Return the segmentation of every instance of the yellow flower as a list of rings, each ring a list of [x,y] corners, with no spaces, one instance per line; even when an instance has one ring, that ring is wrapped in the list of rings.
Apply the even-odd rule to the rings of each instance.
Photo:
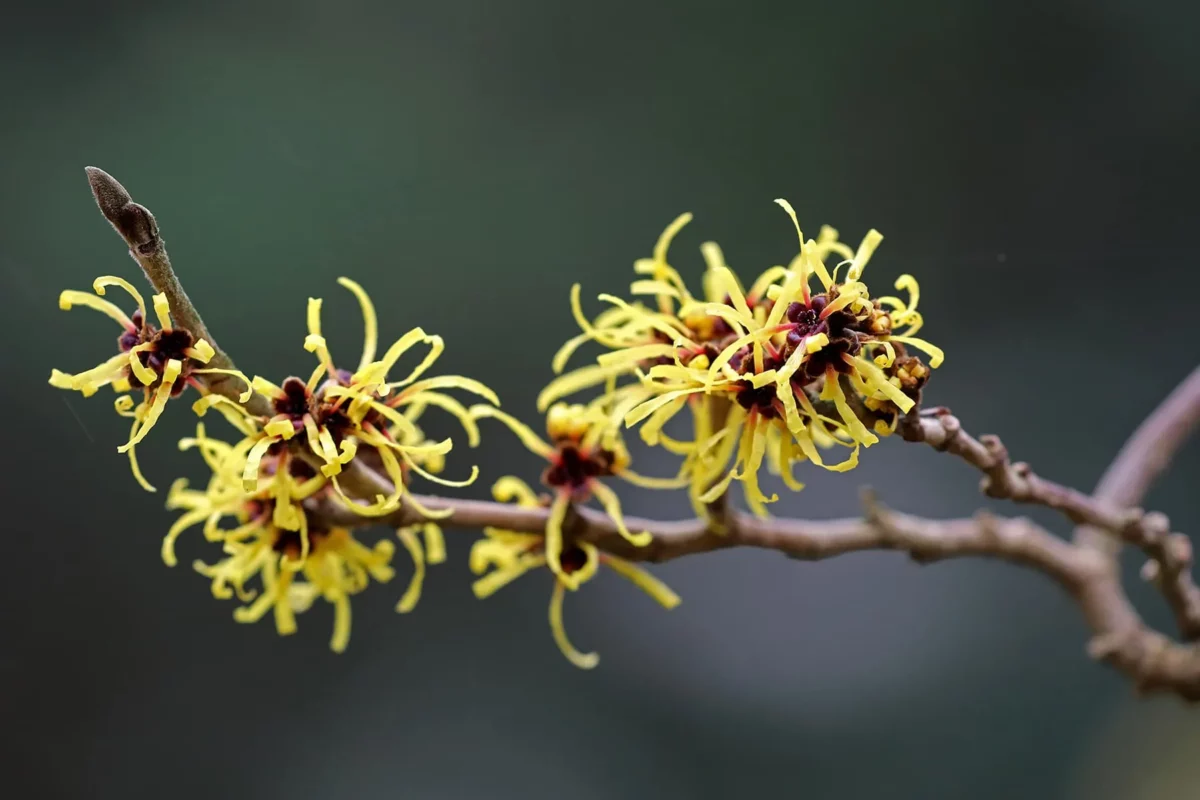
[[[159,323],[157,328],[148,322],[144,298],[130,283],[116,276],[101,276],[93,282],[93,294],[67,289],[60,294],[59,305],[64,311],[80,305],[91,308],[113,319],[123,329],[117,341],[120,352],[93,368],[74,375],[53,369],[48,383],[57,388],[78,391],[85,397],[93,395],[103,386],[110,386],[121,395],[114,404],[118,413],[133,420],[129,440],[117,450],[128,454],[134,478],[148,491],[155,491],[139,470],[135,449],[158,421],[169,399],[181,393],[189,384],[203,393],[204,387],[192,376],[197,374],[220,373],[242,375],[228,370],[196,368],[210,360],[214,354],[212,346],[203,339],[197,339],[186,329],[173,327],[167,298],[163,293],[152,296],[152,304]],[[129,294],[137,305],[137,310],[129,316],[118,306],[103,297],[108,286],[117,286]],[[128,393],[140,389],[144,398],[137,405]]]
[[[600,564],[604,564],[639,587],[668,610],[680,604],[680,598],[671,589],[647,572],[632,563],[600,551],[590,543],[579,542],[571,545],[559,554],[561,565],[555,576],[555,584],[549,609],[549,621],[554,639],[560,650],[575,666],[586,669],[594,668],[600,659],[597,653],[581,653],[571,643],[566,634],[562,616],[564,595],[567,590],[575,591],[594,576]],[[478,598],[485,598],[530,570],[547,565],[548,537],[489,528],[485,528],[485,537],[473,545],[470,554],[470,568],[475,575],[484,575],[473,583],[473,590]],[[494,497],[501,502],[515,501],[522,507],[539,507],[542,503],[527,484],[512,476],[498,480],[493,488]]]
[[[550,568],[561,577],[565,574],[560,558],[563,547],[563,525],[572,503],[584,503],[594,496],[612,519],[621,535],[635,545],[645,546],[651,539],[649,532],[631,533],[626,526],[617,494],[601,480],[612,475],[644,488],[678,488],[686,485],[686,478],[664,479],[643,476],[629,469],[630,456],[619,432],[619,423],[626,410],[640,399],[640,392],[624,397],[619,392],[598,398],[588,405],[554,404],[549,410],[546,421],[549,443],[523,423],[494,407],[479,405],[470,410],[476,418],[492,417],[499,420],[509,427],[530,451],[546,459],[549,463],[542,476],[543,483],[555,492],[545,533],[546,543],[545,551]]]
[[[309,531],[312,551],[299,572],[283,568],[283,559],[289,555],[294,556],[300,545],[294,532],[267,525],[259,528],[247,539],[228,542],[225,547],[226,557],[211,565],[198,560],[194,564],[195,570],[211,579],[213,596],[224,600],[236,592],[243,604],[234,610],[234,620],[242,623],[257,622],[271,610],[279,635],[290,635],[297,630],[295,615],[308,610],[318,596],[334,606],[335,618],[330,647],[334,652],[344,652],[349,640],[351,623],[350,597],[366,588],[370,577],[382,583],[390,581],[394,573],[390,565],[394,549],[392,542],[384,538],[371,549],[360,543],[344,528]],[[245,589],[245,584],[257,576],[262,590]]]
[[[837,266],[848,265],[844,282],[838,283],[822,262],[825,254],[849,252],[830,228],[822,231],[823,242],[805,240],[790,204],[778,201],[793,220],[800,242],[800,252],[787,269],[769,270],[755,285],[768,302],[749,302],[732,270],[710,260],[709,292],[728,297],[728,302],[684,303],[677,312],[682,317],[705,312],[726,322],[733,332],[715,356],[702,363],[675,355],[671,363],[658,363],[643,370],[639,353],[619,350],[599,357],[599,365],[636,363],[647,397],[624,415],[627,425],[642,425],[641,435],[651,445],[659,442],[662,427],[696,395],[726,397],[734,407],[720,425],[697,422],[693,487],[705,503],[719,496],[733,479],[744,481],[748,503],[756,513],[765,514],[765,504],[778,498],[766,496],[758,487],[758,472],[765,460],[792,489],[803,488],[790,473],[793,462],[806,460],[839,472],[857,465],[858,448],[878,442],[875,433],[888,434],[897,420],[876,420],[874,433],[867,429],[852,401],[867,406],[888,403],[904,414],[914,403],[900,376],[888,372],[899,357],[907,358],[905,345],[929,352],[933,368],[942,362],[941,350],[913,335],[923,322],[916,308],[918,289],[915,279],[905,274],[895,284],[911,293],[907,303],[893,297],[872,298],[861,278],[863,269],[882,237],[871,230],[851,257]],[[825,465],[816,446],[844,445],[853,449],[842,463]],[[809,284],[815,274],[824,290],[813,296]]]
[[[634,272],[648,277],[636,280],[629,287],[632,296],[653,298],[652,309],[637,301],[630,303],[607,293],[598,298],[612,306],[589,322],[581,307],[579,283],[571,287],[571,311],[582,332],[565,343],[556,354],[551,364],[555,373],[561,373],[570,357],[584,343],[594,340],[613,352],[594,364],[561,375],[544,389],[538,399],[538,409],[543,411],[553,402],[581,390],[611,381],[616,376],[635,372],[655,364],[680,362],[703,369],[734,337],[741,324],[736,313],[739,302],[746,311],[769,310],[773,302],[765,295],[770,287],[788,274],[780,265],[764,271],[745,292],[726,264],[722,250],[715,242],[705,242],[700,248],[708,268],[702,277],[703,293],[701,301],[693,297],[679,272],[666,261],[671,241],[693,217],[687,212],[672,222],[660,235],[651,258],[635,261]],[[837,240],[837,231],[825,225],[816,241],[808,243],[821,258],[832,252],[853,256],[848,247]]]
[[[826,468],[842,470],[857,464],[857,445],[876,441],[851,410],[849,399],[836,400],[840,380],[831,381],[823,399],[815,393],[824,387],[826,372],[817,352],[854,383],[853,389],[867,405],[913,402],[893,386],[877,386],[883,368],[870,363],[846,368],[838,359],[842,353],[864,348],[841,340],[860,335],[841,331],[853,311],[842,311],[866,291],[859,281],[826,288],[841,299],[808,296],[808,275],[827,275],[822,261],[833,253],[847,260],[859,274],[879,238],[873,231],[857,253],[838,240],[837,230],[825,226],[816,240],[802,240],[801,252],[789,267],[769,267],[745,290],[715,243],[707,242],[701,248],[707,267],[703,277],[703,299],[695,298],[667,257],[670,242],[692,216],[685,214],[674,221],[660,237],[652,258],[637,261],[634,271],[646,277],[633,282],[630,293],[653,298],[652,308],[604,294],[599,298],[612,306],[590,322],[581,310],[579,286],[572,287],[571,308],[582,332],[561,347],[552,364],[558,373],[579,346],[593,340],[609,350],[594,363],[559,376],[544,389],[538,400],[540,409],[565,396],[603,383],[605,393],[621,392],[626,399],[640,395],[626,418],[633,424],[640,423],[643,440],[686,457],[682,474],[690,476],[689,497],[700,515],[734,477],[745,480],[748,501],[757,513],[764,514],[768,498],[757,487],[757,473],[763,462],[793,489],[803,488],[791,475],[792,462],[805,459],[826,467],[817,448],[839,444],[854,448],[848,459]],[[903,340],[881,330],[893,320],[920,324],[915,309],[893,298],[880,298],[869,323],[872,340],[887,341],[876,357],[894,357]],[[828,323],[818,322],[812,336],[794,335],[804,300],[813,302],[818,316],[824,304],[833,305]],[[686,406],[692,409],[692,441],[678,441],[663,433],[664,426]],[[780,399],[781,369],[797,371],[802,365],[806,371],[792,383],[792,393],[803,389],[804,398]],[[879,413],[879,432],[890,432],[899,416]],[[639,383],[617,387],[621,376],[635,376]],[[891,317],[877,309],[880,303],[898,311]],[[805,354],[791,359],[799,342]]]
[[[478,428],[465,406],[442,389],[463,389],[498,404],[498,399],[490,388],[472,379],[455,375],[421,378],[443,352],[443,340],[416,327],[401,337],[376,361],[377,323],[376,311],[366,292],[356,283],[343,277],[338,282],[356,295],[364,318],[364,345],[357,369],[353,372],[336,367],[321,331],[321,299],[308,300],[306,349],[316,354],[319,362],[307,381],[292,376],[278,386],[257,375],[252,382],[253,389],[271,401],[275,414],[268,419],[252,421],[262,429],[251,434],[254,438],[244,467],[243,484],[251,492],[258,482],[263,457],[278,445],[301,435],[305,448],[350,509],[365,516],[383,516],[397,509],[405,493],[409,470],[442,485],[459,487],[471,484],[479,473],[475,466],[466,480],[448,480],[432,474],[440,470],[444,455],[452,449],[452,439],[430,443],[415,422],[426,408],[437,407],[455,416],[463,426],[471,446],[478,444]],[[364,448],[371,451],[395,486],[391,496],[378,495],[373,504],[361,504],[345,496],[337,476]],[[404,354],[419,344],[430,347],[421,362],[401,380],[388,382],[388,372]],[[241,408],[221,398],[204,398],[195,405],[201,415],[211,406]],[[428,517],[437,513],[421,509]]]
[[[326,488],[327,480],[281,446],[264,459],[263,470],[271,477],[251,492],[245,492],[241,479],[254,439],[245,438],[233,445],[207,436],[204,426],[199,423],[195,437],[180,440],[180,450],[197,449],[212,472],[205,491],[190,490],[185,479],[177,480],[168,494],[167,505],[169,509],[185,511],[170,528],[162,543],[162,558],[169,567],[177,563],[174,548],[177,537],[190,527],[203,522],[205,539],[215,542],[241,538],[267,525],[295,533],[299,546],[297,563],[307,558],[310,543],[303,503]],[[224,531],[220,526],[226,518],[235,518],[241,523],[235,532]]]
[[[182,440],[182,449],[198,448],[214,474],[204,492],[189,489],[185,480],[177,481],[169,493],[168,508],[184,511],[163,540],[163,559],[170,567],[176,564],[174,541],[185,530],[202,522],[206,540],[221,543],[226,557],[211,565],[197,559],[193,568],[210,579],[213,596],[221,600],[236,596],[243,603],[233,614],[238,622],[255,622],[272,611],[278,632],[283,636],[296,631],[295,615],[308,609],[318,596],[335,606],[335,623],[330,645],[335,652],[343,652],[350,638],[350,597],[364,590],[371,579],[387,583],[392,577],[393,542],[383,539],[371,549],[360,543],[348,530],[338,527],[312,527],[300,502],[327,490],[326,479],[297,459],[288,459],[287,449],[263,459],[263,469],[273,477],[268,485],[247,496],[241,485],[242,466],[248,454],[245,442],[233,445],[207,438],[201,424],[195,438]],[[427,563],[439,563],[445,559],[444,541],[436,524],[424,524],[425,544],[420,543],[413,528],[402,529],[397,533],[414,561],[414,576],[396,608],[404,614],[412,609],[418,600]],[[261,589],[246,588],[257,579]]]

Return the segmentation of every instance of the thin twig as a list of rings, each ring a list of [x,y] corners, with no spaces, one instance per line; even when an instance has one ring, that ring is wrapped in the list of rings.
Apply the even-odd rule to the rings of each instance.
[[[1153,482],[1169,465],[1174,455],[1200,422],[1200,367],[1198,367],[1143,421],[1130,437],[1105,472],[1097,485],[1094,495],[1120,506],[1134,506],[1140,504]],[[1075,540],[1115,556],[1121,544],[1094,527],[1084,525],[1075,530]]]
[[[1132,506],[1140,503],[1154,482],[1169,466],[1176,452],[1183,445],[1200,422],[1200,366],[1189,374],[1136,429],[1103,475],[1094,493],[1096,497],[1119,505]],[[1142,576],[1156,585],[1166,598],[1175,616],[1181,635],[1188,640],[1200,639],[1200,590],[1192,579],[1193,548],[1190,540],[1182,534],[1170,534],[1164,521],[1148,538],[1136,543],[1151,558],[1142,569]],[[1075,543],[1095,548],[1115,558],[1121,543],[1093,526],[1084,525],[1076,528]]]
[[[900,432],[907,441],[926,443],[935,449],[955,455],[985,473],[980,485],[982,492],[990,497],[1043,506],[1057,510],[1077,525],[1090,525],[1112,536],[1140,546],[1157,538],[1162,527],[1170,524],[1162,514],[1147,514],[1138,508],[1125,508],[1103,498],[1090,496],[1037,475],[1027,463],[1010,461],[1007,449],[998,436],[987,435],[976,438],[964,430],[958,418],[945,408],[926,409],[919,412],[915,408],[901,421]]]
[[[984,473],[981,488],[988,496],[1057,509],[1075,524],[1117,543],[1124,542],[1141,549],[1150,560],[1142,574],[1159,588],[1174,613],[1181,636],[1189,640],[1200,638],[1200,590],[1192,579],[1193,549],[1186,535],[1171,532],[1169,519],[1161,513],[1125,507],[1140,500],[1155,477],[1165,469],[1175,451],[1200,418],[1200,368],[1179,385],[1135,433],[1106,472],[1096,495],[1091,496],[1037,476],[1026,463],[1011,463],[1005,446],[997,436],[972,437],[946,408],[937,408],[907,415],[900,428],[905,440],[922,442],[958,456]],[[1077,532],[1075,542],[1112,558],[1115,548],[1095,546],[1094,539]]]
[[[186,329],[196,337],[205,339],[216,351],[207,367],[234,370],[234,362],[219,346],[180,283],[173,269],[155,218],[147,208],[133,201],[127,190],[113,177],[101,169],[89,166],[85,170],[93,195],[102,214],[128,245],[130,254],[139,265],[155,290],[166,295],[174,322],[178,327]],[[245,387],[233,376],[217,374],[197,375],[209,390],[235,400]],[[270,409],[265,399],[255,393],[246,404],[248,410],[257,415],[269,415]]]
[[[1095,495],[1116,505],[1131,506],[1139,504],[1153,483],[1169,466],[1174,456],[1200,422],[1200,367],[1196,367],[1139,426],[1127,441],[1102,477],[1096,488]]]

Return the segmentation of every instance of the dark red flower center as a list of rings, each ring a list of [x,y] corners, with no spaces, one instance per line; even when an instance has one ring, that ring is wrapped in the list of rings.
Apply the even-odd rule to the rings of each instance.
[[[558,451],[543,474],[543,481],[548,487],[565,489],[575,492],[585,488],[590,480],[600,476],[610,475],[613,461],[613,455],[605,450],[583,450],[573,443],[567,442],[558,444]]]

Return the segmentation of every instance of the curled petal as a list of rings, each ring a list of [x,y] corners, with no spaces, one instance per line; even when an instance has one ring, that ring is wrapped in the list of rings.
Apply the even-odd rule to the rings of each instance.
[[[471,378],[455,375],[445,375],[419,381],[410,385],[393,400],[390,404],[394,406],[417,396],[425,390],[452,388],[471,392],[484,398],[494,405],[499,405],[500,401],[495,392],[481,382]]]
[[[409,584],[396,606],[396,612],[401,613],[407,613],[412,611],[419,600],[425,574],[425,561],[424,554],[421,544],[416,535],[414,528],[402,528],[397,531],[397,535],[412,559],[414,567],[414,572]]]
[[[549,609],[549,622],[554,640],[562,653],[573,665],[582,669],[592,669],[599,663],[599,656],[595,653],[582,653],[574,648],[567,636],[563,622],[563,601],[566,588],[562,582],[556,580]]]
[[[192,347],[185,350],[185,354],[194,360],[204,364],[208,363],[215,354],[215,350],[205,339],[198,339]],[[248,379],[238,371],[228,370],[220,370],[220,372],[237,375],[248,383]],[[206,370],[203,372],[217,372],[217,370]]]
[[[552,359],[552,369],[555,374],[561,373],[570,357],[581,345],[592,339],[591,333],[581,333],[571,338],[561,346]]]
[[[471,472],[469,478],[460,480],[452,480],[442,478],[427,471],[411,458],[405,449],[401,449],[400,452],[407,465],[415,472],[430,481],[441,485],[460,488],[473,484],[478,477],[479,470],[477,465],[472,465]]]
[[[860,373],[866,386],[874,392],[881,394],[896,405],[902,413],[907,413],[915,403],[913,399],[904,394],[900,388],[891,382],[886,374],[880,368],[870,361],[857,356],[845,356],[846,360]]]
[[[906,336],[888,336],[889,341],[902,343],[927,353],[930,357],[930,367],[935,368],[939,367],[944,361],[944,351],[940,348],[923,339]]]
[[[443,533],[440,527],[434,523],[430,522],[424,524],[422,528],[427,562],[432,565],[445,562],[446,558],[445,543]]]
[[[216,374],[229,375],[237,378],[246,384],[246,389],[238,395],[238,402],[243,403],[248,402],[253,393],[253,389],[250,379],[243,373],[239,370],[215,368],[193,369],[191,374]],[[204,359],[204,363],[207,363],[208,359]]]
[[[59,296],[59,306],[61,310],[69,310],[76,305],[84,306],[100,312],[114,320],[125,328],[131,330],[135,329],[133,323],[123,310],[111,302],[95,295],[75,290],[64,290]]]
[[[822,396],[825,399],[833,401],[843,422],[854,439],[869,446],[878,442],[878,438],[867,430],[865,426],[848,404],[840,383],[838,374],[830,367],[826,372]]]
[[[619,477],[634,485],[644,488],[655,489],[670,489],[681,488],[688,485],[690,479],[686,475],[673,478],[661,478],[644,476],[627,469],[622,469],[617,473]]]
[[[418,327],[407,332],[390,347],[381,360],[374,362],[359,370],[354,377],[354,383],[366,385],[380,384],[385,381],[387,374],[403,354],[419,343],[429,344],[430,349],[421,362],[403,380],[389,383],[388,386],[393,388],[407,385],[418,378],[422,374],[439,358],[444,349],[444,342],[440,336],[426,334],[424,330]]]
[[[526,554],[521,556],[509,565],[495,570],[473,582],[472,587],[473,592],[477,598],[484,599],[505,586],[531,569],[546,565],[545,556],[538,554]],[[476,545],[487,542],[481,542]]]
[[[494,407],[483,405],[476,405],[471,407],[470,412],[475,419],[480,419],[490,417],[498,420],[505,424],[521,441],[531,452],[548,459],[556,452],[554,448],[539,436],[528,426],[506,413]]]
[[[606,554],[602,556],[603,563],[641,589],[667,609],[672,609],[679,605],[681,601],[680,597],[664,583],[645,570],[632,563],[611,555]]]
[[[787,213],[795,228],[800,245],[800,254],[794,265],[799,267],[799,272],[802,279],[801,284],[807,297],[807,282],[808,269],[813,271],[826,289],[832,284],[832,279],[819,258],[814,258],[809,251],[799,224],[796,213],[791,205],[786,199],[779,198],[774,201]]]
[[[161,383],[158,388],[154,398],[141,424],[127,443],[118,448],[118,452],[124,453],[144,439],[161,415],[171,395],[172,388],[182,369],[182,363],[176,359],[170,359],[165,366]]]
[[[519,507],[539,507],[540,503],[537,495],[527,483],[514,476],[506,476],[499,479],[493,484],[492,491],[493,496],[497,501],[506,503],[515,501]]]
[[[93,289],[97,295],[105,295],[105,289],[109,286],[117,286],[127,292],[135,301],[144,320],[146,317],[146,306],[143,298],[139,292],[128,282],[121,278],[114,276],[102,276],[95,279],[93,283]]]
[[[334,593],[332,600],[334,606],[335,616],[333,631],[331,635],[330,648],[335,654],[344,652],[349,642],[351,627],[351,608],[348,596],[344,591]]]
[[[271,446],[278,440],[270,436],[264,436],[253,445],[247,456],[246,462],[243,468],[242,477],[243,490],[249,493],[257,491],[258,477],[261,460]]]
[[[139,355],[141,352],[153,349],[154,345],[151,343],[144,343],[135,346],[130,349],[126,357],[130,368],[139,381],[148,386],[154,383],[157,378],[156,373],[141,362]]]
[[[169,567],[177,566],[177,560],[175,552],[175,543],[177,539],[186,529],[195,525],[204,520],[208,515],[207,509],[197,509],[184,513],[173,523],[162,542],[161,549],[161,556],[164,563]]]
[[[172,321],[170,314],[169,305],[166,295],[162,293],[153,295],[152,300],[153,305],[159,324],[160,330],[170,330],[173,328]]]
[[[560,376],[551,381],[539,394],[536,401],[538,411],[544,413],[553,402],[582,390],[602,384],[610,378],[621,374],[628,369],[623,365],[609,366],[589,365]]]
[[[156,492],[156,488],[145,478],[140,468],[136,455],[136,447],[129,447],[127,451],[131,471],[137,483],[145,490],[149,492]],[[139,422],[135,419],[131,428],[130,435],[132,437],[136,431]]]
[[[647,530],[636,534],[631,533],[626,526],[618,497],[614,491],[599,481],[594,481],[591,485],[592,491],[616,526],[620,535],[632,544],[639,547],[648,545],[653,538]]]
[[[551,507],[545,531],[545,544],[544,548],[547,564],[556,575],[564,574],[561,563],[561,554],[563,542],[563,532],[562,528],[570,503],[569,496],[564,492],[559,492],[555,497]]]
[[[464,405],[452,396],[430,391],[423,391],[418,399],[421,405],[435,406],[445,411],[453,416],[458,420],[467,436],[468,446],[473,447],[479,446],[480,438],[479,430],[475,419]]]
[[[366,367],[374,358],[377,346],[378,336],[377,316],[373,304],[365,290],[356,282],[344,277],[338,277],[338,283],[353,293],[360,304],[364,325],[364,345],[359,367],[360,370]]]
[[[864,237],[847,272],[846,278],[848,282],[859,280],[867,263],[875,250],[884,238],[877,230],[871,229]]]
[[[78,391],[86,397],[93,395],[101,386],[113,384],[116,389],[116,382],[121,378],[127,365],[127,354],[121,353],[110,358],[96,367],[77,374],[70,374],[54,369],[49,380],[49,384],[56,388]]]

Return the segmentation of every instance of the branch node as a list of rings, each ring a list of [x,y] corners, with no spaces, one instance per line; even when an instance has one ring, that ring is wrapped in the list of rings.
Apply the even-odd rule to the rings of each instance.
[[[1136,509],[1141,517],[1141,525],[1148,537],[1152,537],[1156,540],[1167,536],[1170,532],[1170,521],[1168,517],[1161,512],[1154,511],[1148,512],[1142,512],[1141,509]]]
[[[1135,670],[1134,690],[1136,695],[1141,696],[1154,688],[1156,683],[1153,677],[1157,673],[1165,652],[1169,649],[1170,642],[1165,637],[1152,633],[1144,638],[1143,646],[1138,655]]]
[[[1124,629],[1094,636],[1087,644],[1087,652],[1090,658],[1099,661],[1106,661],[1118,652],[1139,632],[1135,629]]]
[[[1193,560],[1193,546],[1189,537],[1180,533],[1172,533],[1167,536],[1164,546],[1164,551],[1167,559],[1171,560],[1180,565],[1182,571],[1191,568]]]
[[[864,519],[871,524],[881,524],[883,521],[884,507],[878,498],[877,494],[873,488],[869,486],[864,486],[860,491],[860,502],[864,510]]]
[[[941,413],[937,415],[942,432],[941,440],[934,443],[935,449],[941,452],[948,451],[962,432],[962,426],[960,420],[951,414],[949,409],[941,409]]]
[[[999,437],[993,434],[986,434],[979,436],[979,442],[987,451],[991,459],[993,467],[1003,464],[1007,464],[1009,458],[1007,449]]]
[[[985,510],[981,510],[974,515],[974,519],[978,526],[985,541],[989,545],[997,545],[1001,540],[1000,530],[1001,520],[991,513]]]

